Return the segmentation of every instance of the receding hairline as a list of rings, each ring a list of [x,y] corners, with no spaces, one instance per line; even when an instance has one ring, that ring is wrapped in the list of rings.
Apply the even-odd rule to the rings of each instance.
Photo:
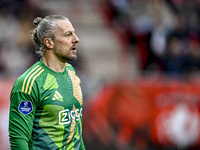
[[[58,23],[61,22],[66,22],[66,21],[70,24],[67,26],[71,26],[73,30],[65,31],[67,30],[63,31],[64,33],[71,32],[71,31],[75,32],[75,30],[71,22],[69,21],[71,20],[58,20],[55,22],[58,29],[59,28],[63,29],[63,27]]]

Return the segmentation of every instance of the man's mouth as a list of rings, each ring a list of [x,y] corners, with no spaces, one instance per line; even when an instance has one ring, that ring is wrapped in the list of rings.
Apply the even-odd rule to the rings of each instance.
[[[75,51],[77,48],[77,46],[74,46],[70,49],[73,50]]]
[[[75,47],[70,50],[76,50],[76,47]]]
[[[71,50],[73,53],[76,53],[76,48],[78,47],[72,47]]]

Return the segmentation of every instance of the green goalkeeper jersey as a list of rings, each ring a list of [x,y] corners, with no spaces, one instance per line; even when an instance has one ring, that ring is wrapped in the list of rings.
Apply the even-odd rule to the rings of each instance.
[[[85,149],[82,138],[82,111],[83,101],[81,89],[81,83],[74,69],[70,64],[66,63],[66,68],[64,72],[60,73],[54,71],[49,68],[40,60],[30,68],[22,75],[17,79],[13,86],[11,93],[11,97],[9,121],[9,134],[10,138],[11,150],[83,150]]]

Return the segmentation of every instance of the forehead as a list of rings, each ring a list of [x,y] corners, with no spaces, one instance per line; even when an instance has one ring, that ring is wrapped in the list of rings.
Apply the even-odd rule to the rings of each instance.
[[[66,20],[59,20],[55,23],[57,24],[57,28],[58,30],[56,31],[60,32],[63,32],[74,31],[74,29],[70,21]]]

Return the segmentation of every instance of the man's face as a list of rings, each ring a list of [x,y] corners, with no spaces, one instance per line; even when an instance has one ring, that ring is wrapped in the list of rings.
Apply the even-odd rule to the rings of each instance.
[[[54,53],[58,58],[60,60],[63,62],[69,61],[73,61],[76,60],[77,56],[77,50],[76,52],[77,46],[78,41],[79,43],[79,38],[76,36],[75,31],[70,21],[66,20],[60,20],[58,21],[57,22],[57,32],[55,34],[55,38]]]

